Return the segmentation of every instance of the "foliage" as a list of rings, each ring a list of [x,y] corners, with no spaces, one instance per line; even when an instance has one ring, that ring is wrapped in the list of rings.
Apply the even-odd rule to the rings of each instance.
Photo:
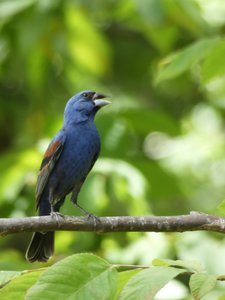
[[[131,270],[122,270],[125,266],[121,265],[113,265],[98,257],[91,254],[76,254],[68,257],[50,267],[45,270],[41,269],[30,271],[19,272],[15,275],[2,272],[1,277],[3,287],[0,292],[1,299],[25,299],[85,299],[89,298],[94,299],[146,299],[153,300],[158,292],[171,280],[179,276],[190,277],[190,282],[191,294],[194,299],[200,299],[216,285],[217,280],[223,279],[215,275],[207,274],[195,268],[195,264],[179,261],[170,261],[170,264],[158,260],[157,263],[147,267],[135,266],[126,266]]]
[[[220,211],[216,208],[224,198],[225,191],[224,128],[225,87],[224,48],[225,5],[223,0],[134,0],[108,1],[50,0],[46,1],[30,0],[0,0],[0,111],[0,205],[1,217],[29,216],[35,214],[34,192],[37,173],[43,153],[51,138],[61,126],[64,107],[68,98],[80,90],[91,89],[112,95],[112,105],[100,113],[96,120],[102,139],[101,157],[85,183],[79,198],[80,204],[97,215],[139,215],[150,214],[163,215],[187,213],[192,210],[224,214],[224,204],[220,204]],[[41,292],[47,272],[54,272],[55,278],[61,274],[54,270],[72,260],[93,259],[93,271],[83,280],[90,278],[102,270],[107,278],[105,291],[115,293],[115,297],[130,297],[130,293],[139,293],[139,288],[143,287],[142,292],[148,294],[151,283],[142,286],[141,281],[146,282],[149,273],[154,273],[152,280],[159,278],[158,290],[173,278],[170,292],[160,298],[190,299],[187,290],[189,285],[194,299],[215,299],[224,297],[224,283],[216,284],[225,267],[224,251],[225,241],[223,236],[204,233],[162,234],[123,233],[102,235],[87,233],[56,232],[56,256],[47,264],[47,270],[40,269],[44,265],[38,263],[31,266],[23,258],[29,239],[28,235],[16,235],[2,239],[0,243],[0,278],[8,283],[3,286],[1,293],[10,292],[13,298],[22,297],[29,290],[30,295]],[[142,271],[133,270],[123,271],[116,269],[113,264],[147,264],[158,257],[161,264]],[[67,198],[62,213],[75,215],[79,213]],[[189,268],[187,263],[196,259],[204,267],[204,271]],[[108,261],[92,256],[68,256],[75,253],[88,251],[95,253]],[[161,259],[182,260],[179,265]],[[175,276],[183,270],[192,274]],[[165,277],[161,276],[160,270],[165,271]],[[179,297],[174,294],[180,290]],[[66,256],[65,260],[55,263]]]

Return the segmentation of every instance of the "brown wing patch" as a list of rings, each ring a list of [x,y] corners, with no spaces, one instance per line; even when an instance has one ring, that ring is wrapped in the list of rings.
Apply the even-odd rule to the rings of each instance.
[[[50,145],[46,151],[44,157],[45,158],[52,156],[52,155],[60,145],[61,143],[61,141],[56,141]]]
[[[62,134],[59,138],[51,143],[45,153],[44,158],[41,165],[40,170],[37,181],[36,189],[36,193],[37,209],[40,203],[41,196],[46,185],[49,177],[53,169],[63,150],[64,142],[65,144],[66,135]]]
[[[52,157],[55,153],[57,149],[58,149],[62,142],[60,140],[58,141],[53,142],[55,143],[50,144],[46,151],[44,155],[44,157],[41,164],[40,169],[41,170],[48,164]]]

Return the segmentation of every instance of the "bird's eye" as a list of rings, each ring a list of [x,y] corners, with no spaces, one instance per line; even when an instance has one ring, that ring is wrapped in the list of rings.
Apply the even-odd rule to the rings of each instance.
[[[87,98],[88,96],[88,94],[86,93],[81,94],[83,95],[83,97]]]

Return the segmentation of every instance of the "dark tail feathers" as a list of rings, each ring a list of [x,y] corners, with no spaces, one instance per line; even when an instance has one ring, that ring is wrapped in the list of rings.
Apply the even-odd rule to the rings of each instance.
[[[35,232],[28,247],[26,254],[26,259],[30,262],[40,261],[41,262],[47,262],[49,258],[53,255],[54,251],[54,232],[47,232],[45,233]]]

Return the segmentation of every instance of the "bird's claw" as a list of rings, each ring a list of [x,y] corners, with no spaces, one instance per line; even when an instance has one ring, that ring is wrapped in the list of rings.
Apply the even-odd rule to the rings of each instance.
[[[95,232],[97,229],[97,224],[100,223],[100,219],[96,216],[93,214],[89,213],[87,216],[87,220],[93,221],[94,225]]]
[[[56,219],[58,226],[60,226],[60,218],[64,218],[64,215],[58,212],[56,212],[52,211],[50,215],[51,215],[52,218]]]
[[[98,217],[91,213],[88,213],[87,215],[87,219],[90,220],[91,219],[99,222],[100,220]]]

